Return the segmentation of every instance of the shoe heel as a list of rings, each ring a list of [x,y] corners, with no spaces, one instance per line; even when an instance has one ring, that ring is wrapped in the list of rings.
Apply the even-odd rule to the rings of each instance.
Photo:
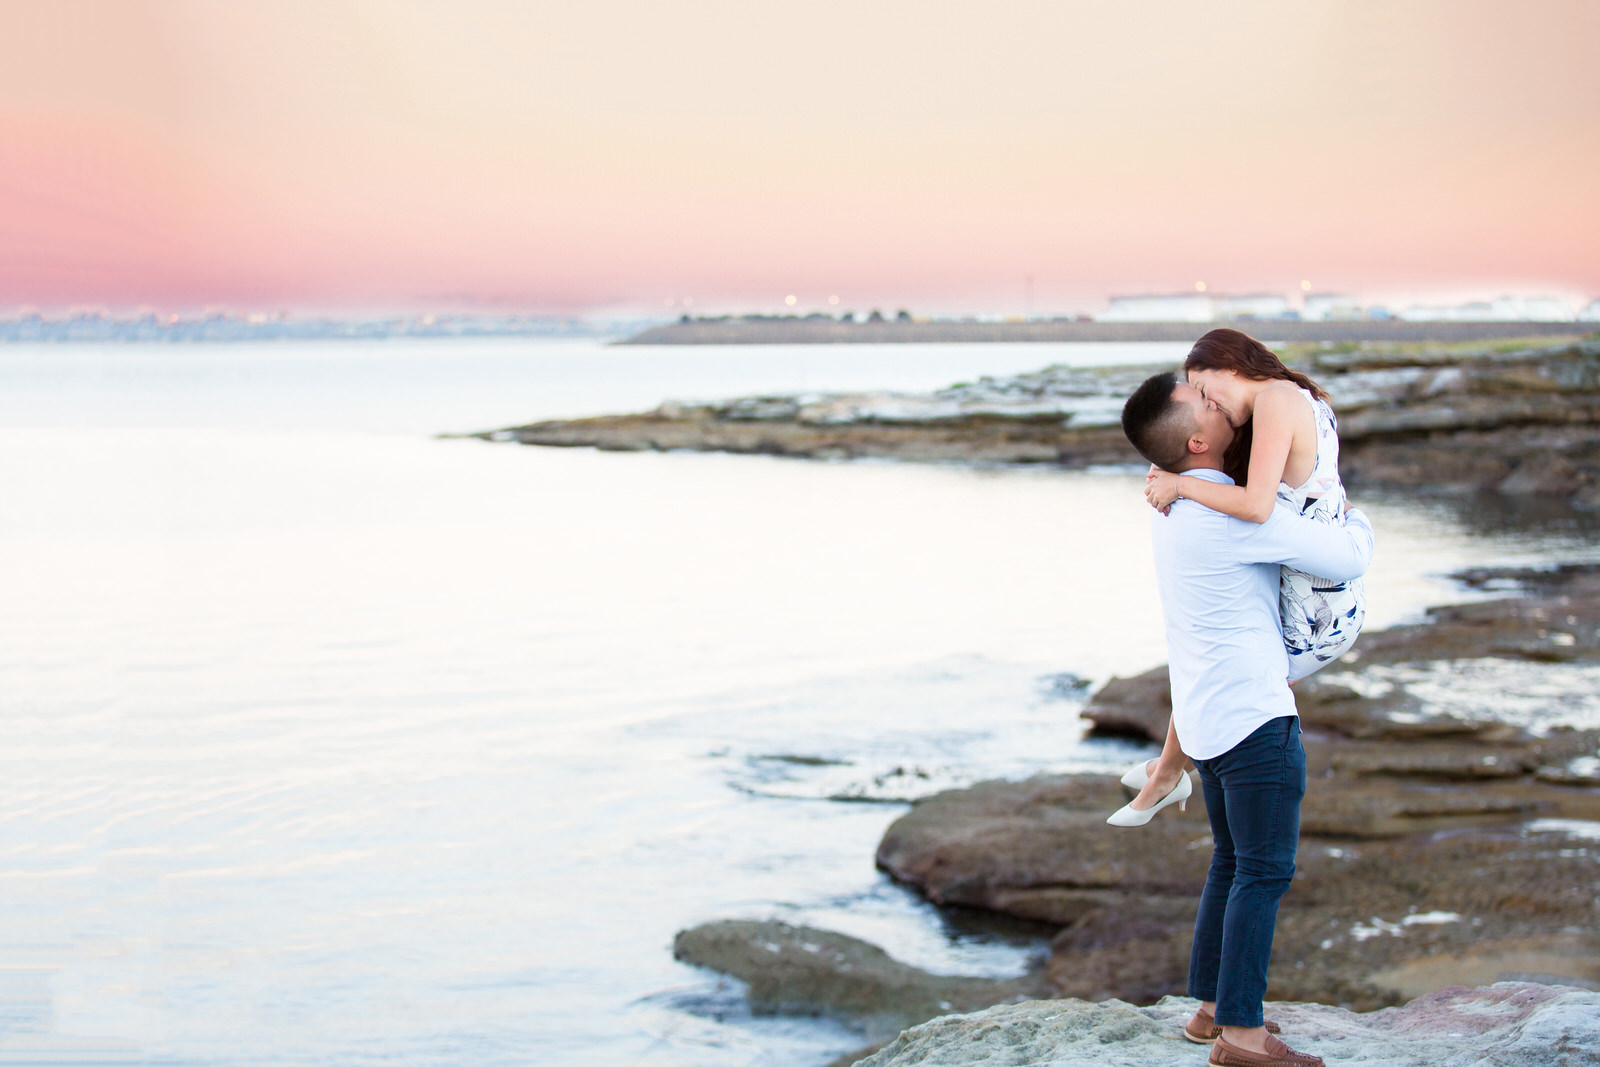
[[[1187,797],[1179,801],[1180,812],[1186,812]]]

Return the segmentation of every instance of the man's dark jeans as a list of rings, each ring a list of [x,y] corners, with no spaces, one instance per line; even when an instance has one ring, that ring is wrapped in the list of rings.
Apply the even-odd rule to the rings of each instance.
[[[1301,802],[1306,791],[1306,767],[1298,717],[1286,716],[1269,720],[1231,750],[1213,759],[1196,760],[1215,846],[1196,921],[1188,984],[1189,996],[1216,1003],[1216,1024],[1249,1028],[1264,1025],[1262,1008],[1279,900],[1289,888],[1295,868]]]

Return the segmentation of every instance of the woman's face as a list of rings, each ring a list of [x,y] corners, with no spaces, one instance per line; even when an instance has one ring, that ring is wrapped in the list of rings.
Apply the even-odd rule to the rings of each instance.
[[[1207,402],[1215,405],[1234,427],[1238,428],[1248,422],[1252,414],[1250,400],[1244,379],[1234,371],[1215,369],[1195,369],[1188,373],[1188,383],[1200,392]]]

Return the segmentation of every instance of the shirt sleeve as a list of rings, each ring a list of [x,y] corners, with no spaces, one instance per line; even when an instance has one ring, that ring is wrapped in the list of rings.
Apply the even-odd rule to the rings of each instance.
[[[1353,508],[1346,512],[1343,524],[1331,525],[1297,515],[1287,505],[1278,505],[1265,523],[1259,525],[1230,519],[1231,542],[1241,561],[1255,563],[1280,563],[1335,581],[1346,581],[1362,576],[1369,566],[1375,543],[1375,537],[1370,521],[1361,510]]]

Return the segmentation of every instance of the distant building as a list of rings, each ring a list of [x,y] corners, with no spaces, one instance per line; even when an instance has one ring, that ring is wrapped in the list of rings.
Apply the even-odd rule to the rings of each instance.
[[[1306,295],[1304,300],[1301,315],[1302,319],[1310,321],[1350,321],[1366,317],[1366,311],[1358,299],[1348,294],[1319,294]]]
[[[1456,305],[1412,305],[1399,312],[1398,318],[1405,321],[1494,321],[1499,317],[1494,314],[1493,305],[1487,301],[1477,301]]]
[[[1396,313],[1383,306],[1364,306],[1356,297],[1346,294],[1307,294],[1299,312],[1291,308],[1286,297],[1269,293],[1235,294],[1190,292],[1112,297],[1106,310],[1095,318],[1102,322],[1267,322],[1296,320],[1319,321],[1401,320],[1431,322],[1465,322],[1518,321],[1541,322],[1600,321],[1600,300],[1591,301],[1579,316],[1567,300],[1551,296],[1510,296],[1451,305],[1438,304],[1414,305]]]
[[[1102,322],[1187,322],[1280,321],[1298,318],[1283,295],[1266,293],[1246,294],[1212,294],[1195,292],[1187,293],[1112,297],[1106,311],[1096,318]]]
[[[1566,301],[1559,298],[1543,296],[1521,297],[1504,296],[1493,300],[1476,301],[1455,305],[1415,305],[1400,312],[1398,318],[1409,321],[1572,321],[1574,317],[1572,308]]]
[[[1290,308],[1285,296],[1274,294],[1254,294],[1232,295],[1218,294],[1212,298],[1214,321],[1280,321],[1299,317]]]
[[[1216,318],[1212,297],[1200,293],[1111,297],[1107,310],[1097,318],[1102,322],[1211,322]]]
[[[1531,321],[1572,321],[1575,317],[1573,309],[1569,302],[1560,298],[1544,296],[1524,297],[1520,302],[1522,306],[1521,318]]]

